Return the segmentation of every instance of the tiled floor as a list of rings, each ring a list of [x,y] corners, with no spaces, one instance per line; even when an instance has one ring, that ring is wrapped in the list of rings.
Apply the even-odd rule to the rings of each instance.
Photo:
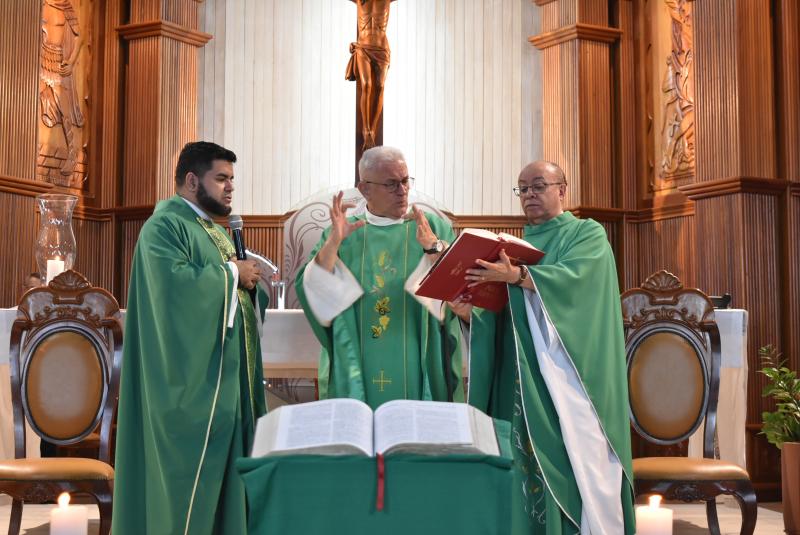
[[[703,505],[666,504],[674,511],[674,530],[673,535],[704,535],[708,533],[705,515],[705,509]],[[22,535],[49,535],[49,512],[53,505],[29,505],[23,510]],[[779,504],[775,503],[759,504],[758,517],[755,535],[779,535],[783,533],[783,523]],[[735,504],[726,502],[718,505],[718,512],[723,535],[738,535],[740,524],[740,514]],[[96,506],[88,506],[90,520],[89,535],[97,534],[99,527],[98,512]],[[6,533],[10,512],[10,505],[1,505],[0,510],[0,533]]]

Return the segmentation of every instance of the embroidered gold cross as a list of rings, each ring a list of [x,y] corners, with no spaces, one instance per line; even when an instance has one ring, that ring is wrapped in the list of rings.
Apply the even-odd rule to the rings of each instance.
[[[379,384],[379,391],[382,392],[384,391],[384,385],[387,384],[391,384],[392,380],[388,378],[384,378],[384,370],[381,370],[380,374],[380,378],[373,378],[372,382],[374,383],[372,384]]]

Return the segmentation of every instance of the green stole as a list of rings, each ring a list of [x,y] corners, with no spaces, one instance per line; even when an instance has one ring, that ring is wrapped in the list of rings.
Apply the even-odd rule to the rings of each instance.
[[[254,418],[258,412],[256,406],[256,397],[254,391],[256,368],[256,359],[261,359],[259,339],[256,327],[257,321],[254,304],[248,291],[239,287],[237,291],[238,301],[244,320],[243,324],[247,379],[251,411],[250,415],[253,420],[253,426],[255,426]],[[195,218],[206,231],[219,252],[222,262],[227,262],[236,255],[235,249],[228,235],[220,228],[212,222],[200,217]]]
[[[263,376],[255,314],[248,294],[240,292],[241,314],[237,313],[232,328],[227,327],[231,290],[237,282],[225,264],[232,247],[223,228],[200,220],[190,206],[177,195],[159,203],[139,234],[133,258],[124,336],[116,449],[113,532],[117,535],[185,533],[244,533],[246,529],[246,505],[244,489],[233,462],[249,453],[256,419],[267,410],[262,384]],[[267,303],[267,294],[259,294],[259,304]]]
[[[446,314],[443,340],[441,327],[437,319],[404,289],[407,278],[416,268],[424,254],[416,239],[416,222],[412,219],[402,223],[386,226],[366,225],[352,233],[340,246],[338,255],[364,290],[364,294],[348,309],[334,319],[330,327],[323,327],[316,320],[308,304],[302,284],[305,265],[296,278],[297,293],[309,321],[322,346],[319,368],[320,398],[349,397],[366,401],[373,409],[388,401],[398,399],[447,400],[447,382],[454,386],[454,400],[463,400],[458,324],[451,313]],[[439,218],[428,215],[433,230],[442,240],[453,241],[452,228]],[[454,349],[450,369],[444,372],[442,346],[446,342]],[[331,231],[327,229],[309,258],[313,258]],[[360,216],[349,221],[365,219]]]
[[[527,319],[523,289],[509,285],[509,306],[498,315],[478,308],[473,311],[470,333],[470,375],[469,402],[494,417],[511,420],[515,462],[515,488],[522,489],[514,508],[514,533],[574,534],[580,530],[582,503],[563,440],[556,410],[539,368]],[[626,534],[634,533],[633,486],[627,392],[627,376],[618,284],[614,258],[603,227],[592,220],[578,220],[568,211],[540,225],[526,225],[524,239],[547,253],[538,264],[528,267],[538,292],[597,413],[604,431],[622,464],[624,473],[620,496],[623,506]]]

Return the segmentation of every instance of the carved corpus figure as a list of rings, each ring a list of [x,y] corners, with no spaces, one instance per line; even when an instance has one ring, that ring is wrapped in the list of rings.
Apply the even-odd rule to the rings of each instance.
[[[361,89],[359,107],[362,120],[362,131],[365,149],[375,146],[376,131],[383,104],[383,94],[386,75],[390,64],[390,51],[386,31],[389,19],[390,5],[393,0],[351,0],[357,5],[358,25],[357,42],[351,43],[350,48],[351,57],[346,70],[346,79],[351,81],[356,80]]]
[[[73,75],[73,70],[83,44],[77,15],[70,0],[42,0],[41,32],[40,106],[42,122],[49,128],[59,126],[63,132],[67,153],[66,159],[60,171],[64,177],[71,177],[75,166],[78,149],[74,136],[73,127],[82,127],[84,123]],[[71,185],[68,178],[66,185]]]

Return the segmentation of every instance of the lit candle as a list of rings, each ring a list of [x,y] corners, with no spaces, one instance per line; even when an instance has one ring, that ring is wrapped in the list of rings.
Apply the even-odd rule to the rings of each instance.
[[[64,271],[65,262],[57,257],[55,259],[51,259],[47,260],[47,265],[46,282],[48,285],[51,280]]]
[[[70,497],[68,493],[64,492],[58,496],[58,507],[51,510],[50,521],[50,535],[87,535],[88,529],[88,511],[86,506],[69,505]]]
[[[635,511],[636,521],[636,531],[637,535],[672,535],[673,513],[671,509],[659,507],[662,497],[658,495],[654,495],[649,497],[649,505],[636,507]]]

